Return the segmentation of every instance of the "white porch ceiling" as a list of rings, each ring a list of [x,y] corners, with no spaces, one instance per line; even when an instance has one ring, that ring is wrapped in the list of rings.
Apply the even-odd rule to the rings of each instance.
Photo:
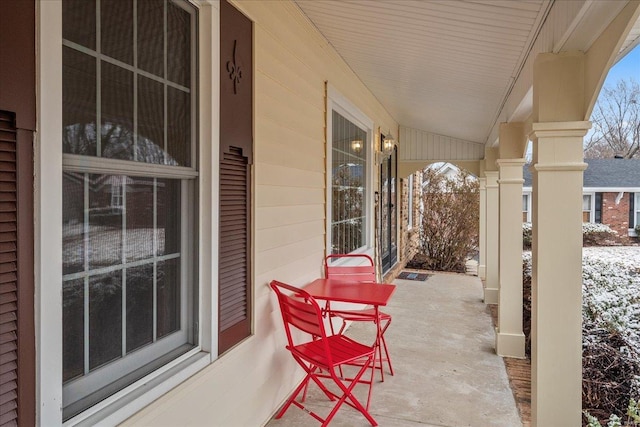
[[[504,120],[503,110],[553,4],[552,0],[375,0],[295,0],[304,13],[386,108],[400,125],[458,139],[486,144],[492,141],[497,122]],[[637,42],[640,23],[636,24],[623,49]],[[613,2],[618,9],[627,2]]]

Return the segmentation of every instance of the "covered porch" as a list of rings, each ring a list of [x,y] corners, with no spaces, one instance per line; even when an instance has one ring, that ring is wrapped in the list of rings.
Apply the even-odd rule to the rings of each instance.
[[[18,255],[21,272],[33,273],[34,280],[7,287],[11,329],[20,311],[18,365],[9,368],[21,377],[11,401],[36,425],[225,426],[287,425],[295,410],[278,423],[269,419],[302,377],[286,353],[275,300],[267,284],[274,278],[299,287],[322,275],[322,258],[335,252],[382,253],[387,281],[411,259],[415,197],[406,187],[415,173],[432,162],[452,162],[480,177],[479,277],[435,275],[423,283],[397,281],[400,289],[389,308],[394,318],[387,337],[398,373],[374,390],[373,413],[383,425],[516,425],[519,421],[501,357],[525,357],[522,324],[522,169],[527,145],[533,144],[532,173],[533,273],[531,413],[533,426],[578,426],[581,421],[581,285],[583,142],[593,107],[611,65],[640,43],[640,0],[317,1],[181,0],[113,2],[104,1],[32,0],[2,3],[23,15],[2,14],[2,36],[24,27],[30,35],[12,46],[11,67],[0,67],[2,89],[27,79],[26,89],[2,91],[0,110],[9,112],[11,142],[34,152],[18,188],[35,189],[21,193],[19,218],[29,227],[18,239],[28,249]],[[137,223],[122,214],[113,228],[119,238],[90,237],[93,201],[130,209],[144,198],[127,197],[126,189],[91,197],[96,175],[130,176],[154,180],[145,215],[149,236],[171,234],[175,252],[161,254],[156,236],[148,241],[145,263],[153,270],[145,319],[127,316],[127,275],[142,265],[125,251]],[[175,294],[170,299],[178,347],[164,347],[158,330],[158,264],[175,258]],[[120,314],[90,322],[92,280],[112,271]],[[128,361],[148,365],[127,341],[128,329],[148,330],[162,357],[151,350],[144,356],[158,365],[148,373]],[[131,158],[99,148],[112,126],[110,115],[132,140]],[[106,318],[116,319],[114,346],[92,347]],[[164,188],[180,217],[165,224],[160,220],[164,199],[157,194]],[[163,161],[136,157],[152,134]],[[498,305],[498,329],[493,328],[486,304]],[[334,424],[354,425],[348,411],[341,411]],[[83,232],[81,252],[69,238],[76,229]],[[109,372],[91,355],[107,352]],[[106,268],[88,254],[112,255]],[[168,77],[177,63],[184,70],[173,81]],[[66,339],[67,319],[78,339]],[[128,5],[128,15],[110,7],[119,3]],[[79,138],[76,145],[63,144],[65,136]],[[84,137],[98,148],[84,152]],[[76,375],[93,388],[77,386]],[[155,27],[161,36],[142,36]],[[32,100],[25,116],[21,101]],[[152,51],[156,62],[144,63]]]
[[[496,354],[493,346],[495,334],[490,313],[483,301],[482,283],[477,276],[448,273],[430,273],[425,281],[395,279],[397,289],[385,311],[393,315],[393,321],[386,335],[390,348],[395,374],[391,377],[386,369],[384,382],[376,381],[369,411],[381,426],[439,426],[443,427],[466,426],[520,427],[521,422],[502,358]],[[306,412],[292,405],[280,420],[273,419],[266,424],[270,427],[281,427],[305,425],[313,421]],[[330,425],[350,427],[369,425],[366,419],[353,408],[343,404]],[[315,385],[311,385],[307,404],[316,412],[322,416],[329,412],[332,405]],[[364,342],[371,339],[372,329],[361,322],[351,326],[346,334]],[[365,401],[367,388],[360,384],[356,389],[356,395]]]

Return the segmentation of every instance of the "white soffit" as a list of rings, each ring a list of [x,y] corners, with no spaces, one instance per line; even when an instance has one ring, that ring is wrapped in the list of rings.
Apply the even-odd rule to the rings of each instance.
[[[374,1],[368,0],[295,0],[302,10],[360,78],[401,125],[468,141],[485,143],[505,98],[519,72],[540,27],[549,4],[549,0],[515,1],[511,0],[445,1],[383,0]]]
[[[637,46],[640,45],[640,17],[634,25],[629,33],[622,46],[620,54],[616,60],[617,61],[621,59],[632,50]]]

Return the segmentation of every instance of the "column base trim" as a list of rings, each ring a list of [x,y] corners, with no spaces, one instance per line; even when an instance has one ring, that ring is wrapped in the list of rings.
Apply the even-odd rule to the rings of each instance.
[[[486,279],[486,265],[479,265],[478,268],[478,275],[482,280]]]
[[[484,303],[487,304],[498,304],[499,300],[499,289],[497,288],[485,288],[484,291]]]
[[[525,353],[525,337],[523,333],[514,334],[500,333],[496,327],[496,340],[495,342],[496,352],[499,356],[517,358],[522,359],[526,358]]]

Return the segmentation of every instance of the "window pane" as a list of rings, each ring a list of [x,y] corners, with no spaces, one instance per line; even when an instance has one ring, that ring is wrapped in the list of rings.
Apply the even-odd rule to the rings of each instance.
[[[523,195],[522,198],[522,210],[523,212],[527,212],[528,210],[528,195]]]
[[[162,179],[158,179],[157,190],[158,209],[157,214],[158,255],[161,256],[180,252],[180,240],[181,236],[180,231],[181,215],[180,200],[181,196],[180,189],[180,181],[176,180]]]
[[[127,160],[133,160],[133,137],[134,133],[133,118],[133,73],[127,70],[103,61],[101,65],[101,133],[102,157]]]
[[[64,382],[84,374],[84,279],[63,281],[63,380]]]
[[[122,219],[123,213],[122,206],[112,205],[114,188],[123,185],[124,177],[113,175],[89,175],[89,251],[90,255],[89,264],[90,269],[115,265],[122,263]]]
[[[182,188],[197,188],[197,178],[171,177],[169,169],[142,171],[140,162],[159,165],[195,166],[193,122],[196,115],[191,91],[192,81],[196,8],[187,0],[63,0],[64,27],[63,64],[63,153],[95,157],[80,164],[71,156],[63,156],[63,337],[63,419],[67,419],[150,373],[196,343],[190,328],[198,306],[193,299],[197,254],[196,248],[183,248],[183,237],[194,234],[198,204],[191,190],[185,195]],[[99,161],[96,157],[129,161],[130,175],[125,171],[124,162]],[[69,162],[74,162],[74,172],[68,171]],[[189,259],[183,258],[183,249],[188,249]],[[196,242],[197,236],[184,241]]]
[[[94,50],[96,46],[96,9],[94,1],[80,0],[65,0],[62,2],[63,26],[63,38]]]
[[[339,114],[334,110],[332,124],[332,249],[332,253],[348,253],[365,245],[365,224],[363,220],[365,212],[366,176],[366,132]]]
[[[173,332],[180,328],[180,276],[179,259],[173,259],[158,263],[157,280],[157,337],[160,338]]]
[[[63,200],[63,274],[68,274],[83,271],[85,258],[84,253],[85,249],[84,236],[84,174],[65,172],[63,175],[63,190],[62,194]]]
[[[140,76],[138,78],[138,129],[137,152],[137,160],[145,163],[164,164],[164,90],[162,84],[147,78]]]
[[[133,66],[133,5],[132,0],[100,0],[101,26],[101,47],[102,53]]]
[[[191,61],[190,31],[191,29],[190,23],[191,17],[189,13],[183,9],[170,2],[167,5],[167,51],[168,79],[185,87],[190,87],[190,75],[191,69],[189,65]]]
[[[126,258],[127,262],[132,262],[152,258],[154,245],[154,178],[128,177],[126,188],[126,226],[127,230],[126,239]]]
[[[148,264],[143,266],[132,268],[126,270],[126,349],[127,353],[153,341],[153,264]]]
[[[96,60],[92,57],[69,48],[63,47],[63,148],[64,153],[96,156]]]
[[[168,158],[167,163],[172,165],[191,166],[190,155],[191,157],[191,135],[190,131],[191,127],[190,118],[190,95],[180,90],[169,87],[167,89],[168,101],[167,99],[168,119],[167,140]]]
[[[122,356],[122,271],[118,270],[107,274],[91,277],[89,285],[89,364],[91,370]]]
[[[591,196],[589,195],[583,195],[583,211],[590,211],[591,209]]]
[[[138,32],[137,36],[138,52],[138,66],[142,69],[158,76],[164,77],[164,1],[152,0],[137,0],[137,16]]]

